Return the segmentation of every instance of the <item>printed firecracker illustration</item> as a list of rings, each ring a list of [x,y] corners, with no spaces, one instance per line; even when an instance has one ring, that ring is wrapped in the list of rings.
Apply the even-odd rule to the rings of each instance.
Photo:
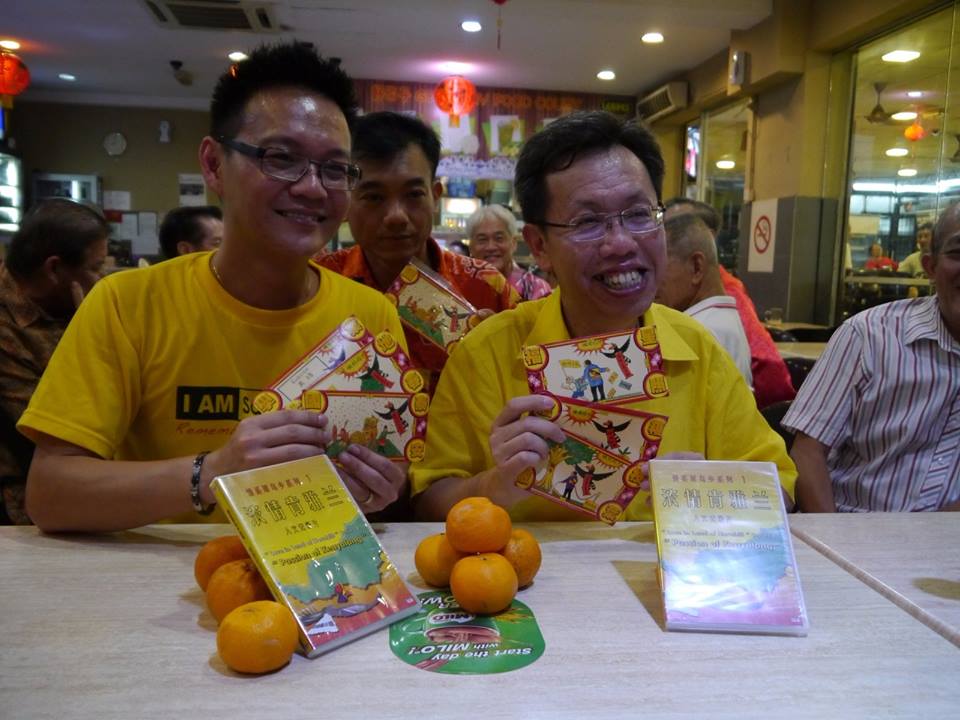
[[[535,468],[529,468],[517,478],[516,485],[542,497],[609,524],[614,524],[638,492],[642,476],[641,465],[656,456],[667,419],[663,416],[555,399],[554,407],[543,414],[562,428],[566,438],[563,443],[548,442],[549,450],[546,462]]]
[[[665,396],[668,392],[655,327],[641,327],[634,331],[579,338],[562,342],[525,346],[521,356],[527,371],[528,385],[533,392],[545,392],[557,397],[588,402],[616,404]]]
[[[302,649],[311,657],[419,610],[419,602],[409,590],[326,456],[315,457],[217,477],[213,482],[214,491],[277,600],[291,608],[300,626]]]
[[[403,269],[394,283],[386,292],[386,297],[395,304],[402,322],[434,345],[449,353],[453,346],[471,329],[479,322],[476,309],[453,289],[444,279],[415,259]]]

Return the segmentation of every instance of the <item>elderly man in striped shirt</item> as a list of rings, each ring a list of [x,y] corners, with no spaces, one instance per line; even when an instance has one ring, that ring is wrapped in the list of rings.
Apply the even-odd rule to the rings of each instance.
[[[823,355],[805,381],[782,424],[797,432],[791,454],[798,468],[797,499],[801,511],[815,512],[960,510],[960,202],[949,206],[936,225],[930,252],[922,257],[923,267],[936,285],[935,296],[898,301],[872,308],[850,318],[834,334]]]

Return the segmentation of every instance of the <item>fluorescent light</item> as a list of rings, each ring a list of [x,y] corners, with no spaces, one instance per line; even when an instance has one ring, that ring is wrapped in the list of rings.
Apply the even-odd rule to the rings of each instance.
[[[907,96],[911,98],[919,98],[923,95],[922,91],[907,91]]]
[[[469,33],[474,33],[479,32],[483,29],[481,23],[475,20],[466,20],[461,23],[462,30]]]
[[[469,72],[472,66],[468,64],[454,61],[447,61],[443,66],[446,71],[456,74],[461,74]]]
[[[897,172],[898,176],[903,177],[913,177],[917,175],[918,171],[913,168],[902,168]]]
[[[68,73],[61,73],[57,76],[62,80],[72,82],[76,80],[76,76],[72,74]]]
[[[614,71],[609,69],[605,69],[598,72],[596,77],[601,80],[610,81],[614,80],[617,77]]]
[[[15,50],[20,49],[21,45],[18,41],[7,39],[3,39],[5,40],[0,40],[0,47],[9,50]]]
[[[647,32],[641,36],[641,41],[648,44],[656,44],[664,42],[664,37],[661,33],[657,32]]]
[[[912,61],[916,59],[920,56],[920,52],[909,50],[895,50],[882,55],[882,60],[886,62],[900,63],[904,63]]]
[[[917,113],[913,111],[901,111],[891,115],[891,119],[898,121],[907,121],[916,119]]]
[[[893,147],[885,150],[885,155],[889,157],[903,157],[909,154],[909,150],[905,148],[899,147]]]
[[[726,170],[733,169],[736,164],[733,160],[718,160],[716,163],[716,167],[719,169]]]
[[[248,55],[241,51],[233,51],[228,54],[227,58],[234,62],[240,62],[248,59]]]

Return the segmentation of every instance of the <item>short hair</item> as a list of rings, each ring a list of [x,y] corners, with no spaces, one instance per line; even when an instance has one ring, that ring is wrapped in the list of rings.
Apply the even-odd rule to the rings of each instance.
[[[273,45],[261,45],[252,52],[247,60],[234,63],[219,79],[212,95],[210,135],[215,138],[232,138],[240,131],[243,121],[243,113],[250,99],[257,93],[282,87],[297,87],[322,95],[337,105],[343,113],[349,126],[356,119],[358,106],[352,80],[339,66],[339,60],[325,59],[314,50],[311,43],[295,42]]]
[[[583,155],[622,146],[638,157],[647,170],[659,201],[661,195],[664,172],[664,162],[656,139],[645,126],[634,121],[623,121],[605,111],[582,111],[560,117],[529,138],[521,149],[515,170],[515,186],[524,221],[533,224],[543,223],[549,201],[546,180],[547,175],[567,169]]]
[[[472,239],[476,228],[485,221],[492,218],[501,222],[510,236],[515,237],[518,231],[516,219],[512,211],[502,205],[496,204],[479,207],[467,220],[465,228],[467,236]]]
[[[668,256],[684,260],[699,251],[703,254],[708,266],[714,266],[718,265],[718,259],[714,235],[704,221],[696,213],[684,213],[667,219],[664,223]]]
[[[177,243],[184,240],[194,246],[200,245],[205,233],[201,220],[208,218],[222,220],[222,212],[219,207],[214,206],[177,207],[167,213],[159,229],[159,242],[165,257],[172,258],[178,256]]]
[[[682,197],[674,197],[664,203],[666,209],[668,210],[674,207],[682,207],[685,211],[693,214],[700,218],[711,231],[716,235],[720,229],[720,214],[714,207],[704,202]]]
[[[952,220],[960,220],[960,200],[953,200],[943,212],[933,228],[933,234],[930,246],[930,253],[933,257],[938,255],[946,239],[947,231],[947,224]]]
[[[30,277],[49,257],[58,256],[67,266],[78,267],[83,265],[88,247],[95,242],[110,237],[110,226],[99,212],[86,205],[63,198],[41,200],[26,215],[19,229],[12,237],[5,262],[12,274],[22,278]]]
[[[387,163],[395,159],[410,145],[416,145],[422,150],[431,167],[431,180],[435,179],[441,152],[441,142],[435,131],[418,118],[389,111],[382,111],[364,115],[356,120],[352,131],[353,159],[358,162],[369,161],[376,163]]]

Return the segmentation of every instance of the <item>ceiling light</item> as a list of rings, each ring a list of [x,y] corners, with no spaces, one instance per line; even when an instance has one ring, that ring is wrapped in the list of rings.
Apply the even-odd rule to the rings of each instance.
[[[18,41],[7,39],[3,39],[5,40],[0,40],[0,47],[9,50],[15,50],[20,49],[21,45]]]
[[[461,27],[463,31],[470,33],[475,33],[481,31],[482,27],[481,23],[475,20],[466,20],[461,23]]]
[[[886,62],[900,63],[904,63],[912,61],[916,59],[920,56],[920,52],[909,50],[895,50],[882,55],[882,60]]]
[[[885,151],[886,156],[891,157],[903,157],[909,154],[909,150],[905,148],[897,147],[892,147]]]
[[[919,98],[923,95],[922,91],[907,91],[907,96],[911,98]]]
[[[614,71],[609,69],[605,69],[598,72],[596,77],[601,80],[610,81],[614,80],[617,77]]]
[[[248,59],[248,55],[241,51],[233,51],[228,54],[227,58],[234,62],[240,62]]]
[[[472,66],[468,64],[454,61],[450,61],[443,64],[444,69],[449,72],[455,74],[463,74],[469,72]]]
[[[664,41],[664,37],[661,33],[657,32],[647,32],[641,36],[641,41],[645,43],[652,44],[662,43]]]
[[[72,82],[76,80],[76,76],[72,74],[66,73],[61,73],[57,76],[62,80]]]
[[[902,111],[890,115],[891,119],[898,121],[907,121],[916,119],[917,113],[913,111]]]
[[[918,171],[913,168],[902,168],[897,172],[898,176],[905,177],[913,177],[917,175]]]
[[[724,170],[729,170],[735,168],[735,161],[731,160],[718,160],[716,163],[716,168]]]

